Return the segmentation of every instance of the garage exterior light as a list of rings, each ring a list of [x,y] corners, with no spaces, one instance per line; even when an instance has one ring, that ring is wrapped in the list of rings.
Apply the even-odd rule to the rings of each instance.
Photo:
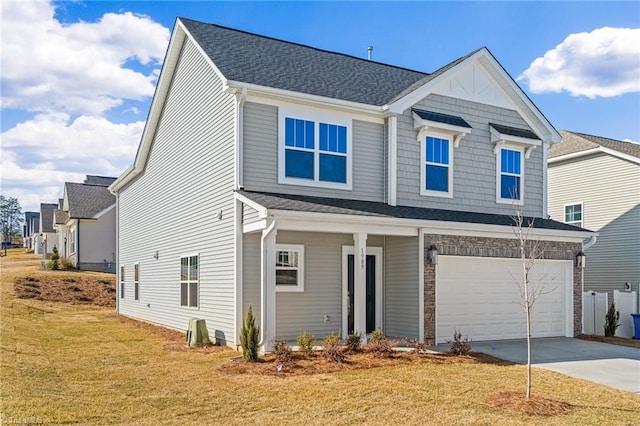
[[[586,256],[584,252],[580,251],[576,256],[576,266],[579,268],[584,268],[586,265]]]
[[[438,251],[436,246],[432,244],[429,248],[427,253],[430,263],[434,265],[437,265],[438,261]]]

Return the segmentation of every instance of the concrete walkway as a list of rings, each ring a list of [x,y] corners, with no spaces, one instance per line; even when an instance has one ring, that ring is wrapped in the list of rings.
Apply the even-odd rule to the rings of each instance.
[[[551,370],[570,376],[587,380],[640,395],[640,349],[578,339],[557,337],[532,339],[532,365]],[[496,341],[473,342],[472,351],[485,353],[509,361],[522,364],[527,362],[526,339]],[[436,346],[437,351],[448,351],[448,345],[441,344]]]

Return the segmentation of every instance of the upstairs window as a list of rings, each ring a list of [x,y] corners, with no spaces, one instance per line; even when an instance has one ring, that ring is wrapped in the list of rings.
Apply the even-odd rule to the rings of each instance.
[[[304,246],[300,245],[277,245],[276,250],[276,291],[281,292],[299,292],[304,291]]]
[[[180,275],[180,300],[181,306],[196,308],[198,307],[199,279],[199,255],[180,257],[181,270]]]
[[[421,192],[423,195],[452,196],[452,169],[451,165],[452,155],[452,141],[448,138],[439,137],[428,135],[425,139],[422,149],[423,166],[422,175],[422,185]]]
[[[568,224],[574,225],[579,227],[583,227],[583,207],[582,203],[578,203],[574,204],[564,205],[565,215],[564,222]]]
[[[521,201],[522,191],[522,170],[523,166],[522,161],[523,156],[521,151],[512,149],[502,148],[500,151],[500,196],[501,200],[508,200]]]
[[[290,113],[283,111],[281,118],[281,141],[279,153],[279,183],[339,189],[351,189],[351,163],[350,122],[343,117],[308,114],[298,112]]]

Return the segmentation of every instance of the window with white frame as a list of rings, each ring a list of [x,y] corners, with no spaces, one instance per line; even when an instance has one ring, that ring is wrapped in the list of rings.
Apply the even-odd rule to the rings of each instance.
[[[138,301],[139,299],[139,263],[135,263],[134,266],[134,300]]]
[[[70,253],[75,253],[75,228],[74,228],[70,230],[69,235],[69,247]]]
[[[447,196],[452,196],[452,168],[453,144],[450,137],[427,135],[421,148],[423,162],[421,174],[421,195]]]
[[[284,108],[281,112],[281,140],[279,150],[279,183],[342,189],[351,189],[351,159],[352,149],[350,139],[350,120],[337,116],[296,111],[288,111]]]
[[[120,288],[120,298],[123,299],[125,298],[125,266],[121,264],[120,269],[120,274],[119,278]]]
[[[576,203],[574,204],[569,204],[564,206],[564,211],[565,209],[564,216],[565,214],[564,222],[568,224],[574,225],[579,227],[583,227],[583,203]]]
[[[276,291],[281,292],[299,292],[304,291],[304,245],[276,245]]]
[[[181,272],[180,270],[180,300],[181,306],[196,308],[198,307],[199,279],[199,255],[180,257]]]
[[[500,148],[498,158],[498,197],[500,201],[522,202],[523,188],[523,153],[521,149],[515,148]]]

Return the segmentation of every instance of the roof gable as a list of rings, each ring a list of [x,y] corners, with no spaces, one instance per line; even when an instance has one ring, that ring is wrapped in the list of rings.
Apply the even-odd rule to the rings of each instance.
[[[73,183],[67,182],[65,185],[65,200],[67,201],[68,213],[70,219],[92,219],[99,213],[115,204],[115,196],[110,193],[108,187],[101,185],[94,185],[79,183]]]

